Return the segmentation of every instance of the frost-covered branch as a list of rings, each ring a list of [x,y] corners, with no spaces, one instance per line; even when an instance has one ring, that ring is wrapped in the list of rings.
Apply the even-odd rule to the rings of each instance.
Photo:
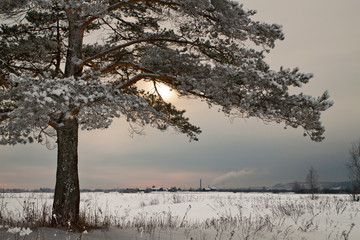
[[[175,1],[171,1],[153,0],[123,0],[108,7],[105,12],[101,13],[104,14],[109,13],[116,10],[121,8],[129,4],[140,3],[138,2],[150,3],[154,3],[166,6],[175,6],[180,5]],[[95,15],[90,17],[83,23],[83,29],[85,29],[91,23],[99,18],[100,14],[99,15]]]
[[[126,67],[141,71],[145,73],[154,73],[154,72],[141,66],[138,64],[137,64],[130,62],[117,61],[106,66],[100,69],[91,61],[91,65],[96,71],[91,73],[81,77],[83,78],[81,79],[87,80],[91,78],[100,74],[105,74],[110,72],[114,70],[118,67]],[[131,84],[134,83],[138,82],[132,79],[128,81],[130,85],[127,86],[133,85]]]
[[[18,75],[18,76],[21,75],[18,71],[14,69],[15,68],[11,66],[4,61],[5,60],[0,59],[0,65],[5,71],[5,69],[9,71],[10,73]],[[1,72],[1,76],[4,76],[4,74],[0,69]],[[3,80],[5,79],[1,79],[1,82],[5,81]]]
[[[34,140],[31,134],[34,131],[45,129],[50,126],[57,130],[65,120],[76,118],[81,125],[83,129],[89,129],[107,128],[111,123],[113,118],[123,117],[128,121],[142,125],[150,124],[162,130],[170,126],[180,130],[189,135],[191,139],[196,139],[198,129],[187,122],[186,118],[183,117],[184,111],[178,111],[174,108],[156,99],[152,96],[140,94],[140,95],[129,94],[119,89],[114,89],[112,85],[103,83],[95,78],[85,81],[76,79],[72,77],[61,79],[44,78],[40,77],[36,78],[29,76],[23,76],[19,77],[12,75],[10,79],[11,88],[0,91],[0,97],[3,101],[2,104],[15,104],[13,111],[0,114],[2,120],[0,123],[0,131],[1,135],[0,144],[11,144],[32,142]],[[162,76],[148,74],[147,77],[157,77],[161,78]]]
[[[127,47],[137,44],[147,42],[147,43],[164,42],[193,45],[197,46],[197,43],[189,41],[184,40],[180,40],[167,38],[148,38],[144,39],[139,39],[127,42],[127,43],[120,44],[95,55],[85,59],[83,62],[83,64],[89,63],[89,62],[93,60],[104,56],[108,54]]]
[[[152,73],[154,72],[150,70],[143,67],[138,64],[137,64],[130,62],[117,61],[99,70],[100,73],[105,74],[113,70],[118,67],[128,67],[132,68],[136,70],[139,70],[146,73]]]
[[[117,89],[126,89],[139,81],[143,79],[149,78],[150,79],[155,79],[160,80],[166,82],[176,82],[177,80],[175,77],[163,75],[148,73],[141,73],[136,75],[130,79],[125,83],[120,84],[115,87]]]

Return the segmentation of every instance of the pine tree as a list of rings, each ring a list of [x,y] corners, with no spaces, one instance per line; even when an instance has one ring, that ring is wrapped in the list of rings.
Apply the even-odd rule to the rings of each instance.
[[[112,119],[122,117],[132,124],[150,125],[164,131],[171,127],[195,141],[201,131],[184,116],[185,111],[176,109],[172,104],[165,102],[157,92],[148,92],[138,86],[141,81],[156,85],[160,83],[167,85],[182,98],[192,97],[202,99],[212,106],[220,106],[225,115],[245,118],[254,117],[267,121],[281,123],[295,128],[302,127],[305,134],[315,141],[323,140],[324,129],[320,121],[320,114],[332,105],[327,92],[316,98],[302,94],[292,94],[288,91],[293,87],[300,87],[311,79],[312,75],[299,72],[299,68],[272,70],[263,58],[275,45],[275,41],[285,39],[280,25],[263,23],[251,20],[256,11],[244,9],[242,5],[229,0],[19,0],[1,0],[0,5],[0,15],[2,23],[0,29],[0,124],[1,144],[11,144],[39,142],[46,142],[51,138],[56,138],[58,153],[56,184],[53,208],[53,224],[75,228],[79,218],[79,183],[77,170],[78,160],[77,149],[79,128],[88,130],[107,128],[111,123]],[[92,40],[100,34],[103,41]]]

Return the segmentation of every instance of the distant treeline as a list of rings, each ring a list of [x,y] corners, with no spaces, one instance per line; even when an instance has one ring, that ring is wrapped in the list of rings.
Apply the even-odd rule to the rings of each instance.
[[[142,189],[137,188],[115,189],[81,189],[81,192],[103,192],[107,193],[110,192],[129,193],[146,192],[144,193],[155,192],[215,192],[226,192],[241,193],[239,192],[248,193],[287,193],[306,194],[310,193],[310,190],[305,188],[294,189],[292,190],[283,189],[261,188],[245,188],[223,189],[210,189],[212,190],[205,189],[199,190],[201,189],[192,189],[194,188],[186,189],[181,189],[176,187],[168,189],[159,188],[155,190],[150,188]],[[33,193],[54,193],[54,189],[46,188],[41,188],[39,189],[30,190],[22,189],[0,189],[0,193],[24,193],[28,192]],[[337,189],[324,188],[317,190],[317,194],[352,194],[351,188]]]

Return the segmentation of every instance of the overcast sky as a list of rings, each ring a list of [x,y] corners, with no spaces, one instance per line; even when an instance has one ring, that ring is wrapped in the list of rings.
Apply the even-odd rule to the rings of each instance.
[[[314,73],[315,77],[301,90],[307,94],[317,96],[328,90],[335,105],[321,116],[326,129],[324,142],[318,143],[312,142],[308,137],[304,137],[301,129],[285,129],[283,124],[266,124],[256,119],[229,119],[215,109],[208,109],[207,105],[199,101],[170,99],[180,109],[187,109],[187,115],[192,123],[202,128],[199,142],[189,142],[186,137],[171,130],[164,132],[148,128],[144,129],[145,135],[130,137],[128,124],[119,119],[107,130],[98,130],[90,132],[81,132],[79,142],[79,167],[81,188],[147,187],[153,185],[167,187],[198,187],[201,178],[204,186],[231,187],[271,186],[281,182],[303,181],[309,168],[313,166],[318,172],[321,181],[336,181],[347,180],[345,162],[348,158],[348,150],[352,142],[360,138],[360,44],[359,12],[360,0],[304,0],[300,1],[278,0],[242,0],[245,8],[258,10],[258,14],[253,18],[270,23],[277,23],[283,25],[286,40],[277,43],[276,48],[267,56],[267,61],[276,71],[281,66],[293,68],[298,67],[304,73]],[[30,189],[42,187],[54,188],[56,168],[56,149],[51,151],[39,144],[22,146],[0,146],[0,188],[26,188]]]

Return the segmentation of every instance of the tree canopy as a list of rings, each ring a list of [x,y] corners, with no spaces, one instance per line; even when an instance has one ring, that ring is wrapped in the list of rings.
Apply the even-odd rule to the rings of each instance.
[[[236,2],[225,0],[79,0],[23,0],[19,1],[3,0],[0,4],[2,23],[0,29],[0,59],[1,91],[0,118],[1,144],[11,144],[43,141],[51,128],[57,129],[64,119],[76,118],[83,129],[107,128],[114,117],[122,117],[142,125],[149,124],[163,130],[172,127],[196,140],[201,129],[190,124],[183,111],[166,102],[155,92],[147,92],[138,87],[138,82],[162,83],[168,86],[181,97],[195,97],[205,100],[210,106],[219,105],[227,116],[256,117],[267,121],[282,122],[291,127],[302,127],[313,141],[323,140],[324,127],[320,123],[320,113],[332,105],[327,92],[316,98],[302,94],[290,94],[291,87],[300,87],[311,79],[312,75],[299,72],[299,68],[291,69],[282,68],[278,71],[271,70],[263,58],[275,45],[275,41],[284,39],[281,25],[256,22],[251,18],[257,11],[246,9]],[[101,41],[93,41],[95,35],[101,35]]]

